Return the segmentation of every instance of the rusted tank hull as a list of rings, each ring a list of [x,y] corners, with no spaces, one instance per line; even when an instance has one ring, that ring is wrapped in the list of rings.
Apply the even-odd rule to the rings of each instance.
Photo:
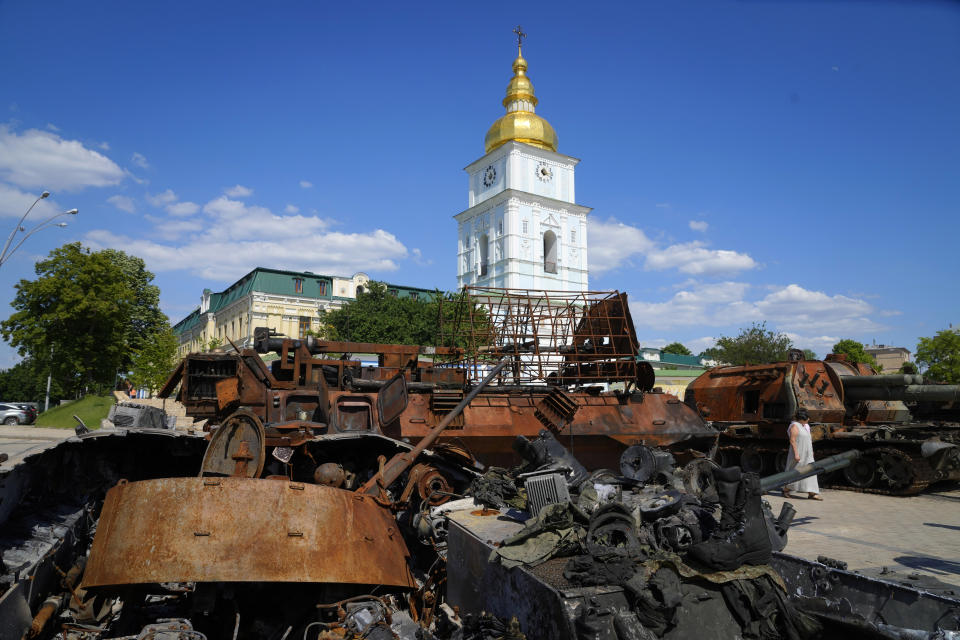
[[[108,491],[83,582],[84,588],[171,582],[267,582],[338,583],[411,587],[415,584],[407,566],[408,550],[390,514],[368,497],[320,485],[242,478],[170,478],[130,483],[122,482]]]
[[[577,408],[572,421],[559,425],[546,424],[536,413],[546,394],[526,393],[504,394],[492,393],[479,395],[464,411],[462,425],[448,428],[441,440],[461,443],[482,462],[501,466],[509,466],[520,462],[511,449],[517,435],[533,438],[544,428],[552,429],[561,443],[575,452],[578,459],[589,469],[606,468],[619,469],[619,458],[624,449],[634,444],[665,447],[675,450],[694,449],[707,452],[716,440],[716,431],[710,428],[689,408],[672,395],[653,393],[622,398],[612,393],[592,394],[578,392],[569,395],[575,400]],[[416,442],[426,434],[440,416],[430,411],[428,395],[413,396],[399,422],[383,428],[388,435]]]

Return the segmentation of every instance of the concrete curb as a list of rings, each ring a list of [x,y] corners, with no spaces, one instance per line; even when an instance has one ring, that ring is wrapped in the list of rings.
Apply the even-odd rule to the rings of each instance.
[[[64,429],[44,427],[20,426],[12,426],[0,425],[0,438],[60,441],[76,435],[73,429]]]

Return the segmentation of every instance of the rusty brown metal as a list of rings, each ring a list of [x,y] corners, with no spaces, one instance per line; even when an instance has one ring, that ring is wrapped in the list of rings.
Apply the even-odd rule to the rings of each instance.
[[[230,416],[218,430],[212,435],[201,465],[200,476],[228,476],[259,477],[265,464],[265,456],[266,439],[264,427],[256,416],[250,412],[241,410]]]
[[[435,347],[299,340],[279,337],[258,327],[257,350],[247,349],[238,354],[197,354],[189,356],[183,373],[188,415],[218,424],[230,414],[197,390],[209,390],[211,377],[230,376],[237,384],[223,384],[227,409],[243,406],[259,417],[268,428],[268,446],[296,446],[282,442],[286,432],[296,431],[296,438],[366,430],[418,443],[446,418],[480,377],[487,374],[498,356],[510,363],[447,427],[439,440],[458,444],[485,463],[511,466],[517,462],[511,446],[516,436],[534,437],[547,427],[589,467],[618,468],[621,451],[634,444],[709,451],[717,435],[695,411],[670,395],[654,393],[654,375],[649,363],[637,362],[637,343],[626,295],[618,292],[522,292],[514,290],[468,289],[459,300],[446,301],[439,333],[445,346]],[[358,361],[331,358],[332,354],[376,353],[380,367],[361,367]],[[406,403],[398,392],[392,402],[384,395],[389,379],[402,376],[407,386]],[[281,357],[267,368],[258,352],[274,349]],[[380,403],[403,408],[395,420],[396,411],[377,411]],[[216,359],[234,361],[228,366],[213,364]],[[189,379],[193,371],[199,372],[197,380]]]
[[[473,380],[482,377],[492,362],[510,356],[514,362],[503,378],[510,384],[548,383],[562,385],[618,382],[635,383],[638,378],[638,344],[628,306],[627,294],[619,292],[572,292],[466,287],[459,298],[445,303],[454,306],[453,312],[441,312],[440,341],[447,346],[464,346],[464,356],[453,361],[465,369]]]
[[[392,515],[368,497],[325,486],[286,481],[239,478],[168,478],[130,483],[122,482],[108,491],[83,580],[83,588],[171,582],[227,582],[348,583],[413,588],[415,584],[407,565],[408,551]]]

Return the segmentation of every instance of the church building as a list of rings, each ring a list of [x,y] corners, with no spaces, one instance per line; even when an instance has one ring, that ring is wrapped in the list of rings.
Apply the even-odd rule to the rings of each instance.
[[[469,208],[454,216],[458,223],[457,288],[470,285],[517,289],[568,291],[586,291],[588,287],[587,218],[590,208],[575,203],[575,168],[580,160],[558,153],[557,134],[549,123],[535,112],[537,101],[521,48],[523,33],[518,29],[518,55],[513,64],[514,77],[510,80],[503,103],[507,113],[495,121],[486,134],[484,155],[465,168],[469,176]]]

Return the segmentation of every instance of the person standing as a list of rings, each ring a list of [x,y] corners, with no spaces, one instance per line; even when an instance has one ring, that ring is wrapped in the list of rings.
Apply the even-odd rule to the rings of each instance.
[[[785,470],[788,471],[798,466],[814,462],[814,457],[810,427],[808,420],[809,416],[805,409],[798,409],[795,420],[790,423],[787,430],[790,444]],[[808,493],[808,499],[822,500],[816,475],[785,485],[782,491],[784,497],[791,498],[791,492]]]

